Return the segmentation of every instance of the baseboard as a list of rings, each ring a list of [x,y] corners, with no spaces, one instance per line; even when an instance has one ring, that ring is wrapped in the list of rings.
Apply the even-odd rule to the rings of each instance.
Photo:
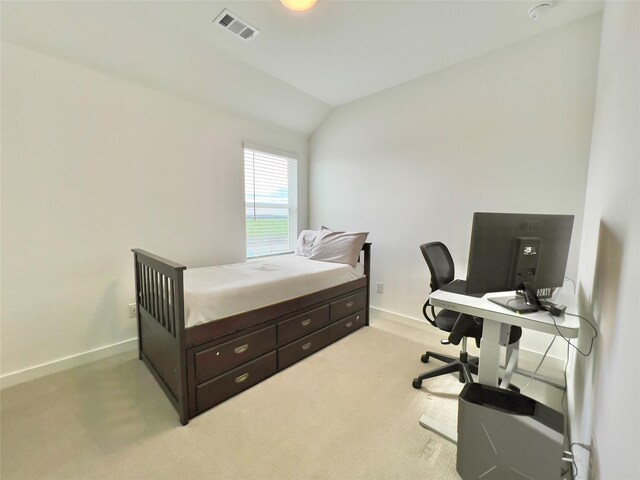
[[[0,389],[6,388],[55,373],[66,370],[121,353],[136,350],[138,345],[137,338],[133,338],[119,343],[102,347],[86,352],[57,360],[0,376]]]
[[[399,321],[403,323],[410,322],[416,322],[427,325],[429,324],[423,319],[418,319],[386,310],[379,308],[371,306],[370,311],[377,313],[393,320]]]
[[[396,321],[407,324],[408,321],[410,323],[417,322],[424,325],[430,325],[423,319],[418,319],[386,310],[375,307],[370,307],[371,311],[390,319]],[[542,353],[530,350],[524,349],[521,346],[519,355],[522,362],[530,363],[534,365],[538,364],[542,358]],[[544,365],[555,370],[564,371],[565,365],[565,359],[547,355]]]

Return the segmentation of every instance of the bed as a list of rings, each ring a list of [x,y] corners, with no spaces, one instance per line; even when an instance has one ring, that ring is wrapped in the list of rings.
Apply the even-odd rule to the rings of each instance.
[[[356,265],[352,266],[314,260],[295,254],[267,258],[241,264],[187,270],[185,266],[140,249],[133,249],[134,258],[139,350],[139,357],[147,366],[177,411],[183,426],[192,418],[273,375],[369,323],[370,243],[364,243]]]

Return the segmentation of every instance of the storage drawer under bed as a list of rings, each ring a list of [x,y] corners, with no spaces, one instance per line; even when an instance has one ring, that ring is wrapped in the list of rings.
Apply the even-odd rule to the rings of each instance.
[[[318,331],[286,346],[278,349],[278,369],[283,369],[327,346],[330,342],[330,327],[326,327]]]
[[[277,330],[278,345],[285,345],[299,338],[309,334],[329,324],[329,305],[325,305],[321,307],[278,323]]]
[[[201,382],[219,375],[227,371],[262,355],[276,348],[276,326],[273,325],[250,334],[239,337],[227,342],[204,349],[195,353],[195,372],[196,382]]]
[[[277,356],[275,350],[261,357],[218,377],[196,386],[196,397],[197,411],[201,412],[206,409],[212,407],[233,396],[264,380],[277,372]]]
[[[330,304],[330,321],[334,322],[365,308],[366,304],[366,294],[364,290],[360,292],[342,299],[335,301]]]
[[[330,342],[332,343],[342,338],[365,325],[365,316],[364,311],[361,311],[335,323],[330,326]]]

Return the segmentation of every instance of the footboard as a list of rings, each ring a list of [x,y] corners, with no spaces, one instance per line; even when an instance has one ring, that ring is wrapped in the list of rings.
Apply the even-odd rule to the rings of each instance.
[[[183,272],[187,267],[139,249],[133,249],[134,256],[139,347],[139,358],[145,362],[179,413],[182,425],[188,424],[187,378],[186,355],[184,345],[185,336]]]

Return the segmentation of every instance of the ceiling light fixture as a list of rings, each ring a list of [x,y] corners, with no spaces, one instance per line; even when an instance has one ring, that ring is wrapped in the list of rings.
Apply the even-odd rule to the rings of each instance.
[[[291,10],[301,12],[306,11],[312,8],[316,4],[317,0],[280,0],[281,3],[287,8]]]
[[[553,5],[552,2],[546,2],[537,5],[528,10],[528,15],[532,21],[536,21],[546,15]]]

